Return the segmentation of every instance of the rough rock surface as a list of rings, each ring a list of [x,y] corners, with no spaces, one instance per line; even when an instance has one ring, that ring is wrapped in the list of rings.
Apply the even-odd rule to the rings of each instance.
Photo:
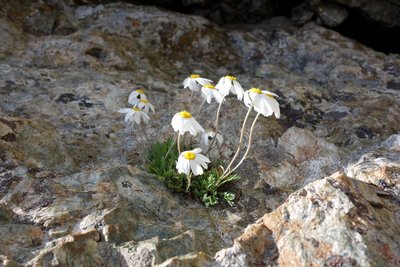
[[[276,210],[266,215],[257,223],[248,227],[243,235],[235,240],[234,247],[217,252],[216,262],[223,266],[266,266],[270,265],[289,266],[306,266],[311,264],[315,266],[394,266],[398,265],[400,258],[399,234],[400,214],[399,198],[389,194],[376,186],[348,177],[342,173],[336,173],[330,177],[319,180],[310,184],[293,194]]]
[[[369,22],[376,23],[389,28],[400,27],[400,21],[399,17],[400,9],[400,1],[394,0],[354,0],[350,1],[346,0],[336,0],[332,1],[328,0],[305,0],[294,8],[292,9],[293,20],[300,24],[311,20],[313,14],[317,14],[325,25],[332,27],[340,25],[348,16],[350,10],[361,13]]]
[[[285,265],[290,259],[306,266],[315,260],[324,265],[378,263],[381,259],[395,266],[399,249],[395,239],[399,234],[399,141],[400,123],[400,56],[378,53],[340,35],[311,23],[298,28],[285,19],[276,18],[261,24],[221,28],[201,17],[178,14],[156,8],[119,3],[99,5],[74,6],[73,1],[57,2],[22,1],[1,1],[0,26],[0,209],[0,263],[7,266],[30,265],[72,265],[147,266],[158,264],[165,266],[199,266],[239,264],[246,265]],[[282,119],[262,118],[256,126],[253,150],[238,172],[243,178],[232,187],[238,198],[234,208],[222,203],[214,209],[206,208],[186,195],[175,195],[165,189],[162,183],[141,169],[146,140],[140,129],[127,125],[117,110],[126,106],[127,97],[133,88],[144,87],[156,110],[145,130],[152,141],[173,134],[169,123],[174,113],[186,107],[190,92],[182,90],[181,81],[192,71],[216,80],[222,75],[234,74],[245,88],[256,86],[269,89],[280,96]],[[221,129],[226,141],[220,154],[225,157],[232,155],[240,125],[247,109],[233,97],[222,108]],[[215,103],[204,107],[204,116],[198,119],[205,128],[213,127],[210,119],[216,110]],[[225,247],[229,247],[247,226],[262,217],[232,247],[214,254]],[[323,240],[322,235],[336,236],[349,241],[336,244],[333,240]],[[345,171],[347,176],[343,174],[323,179],[338,170]],[[330,228],[323,222],[323,218],[336,225]],[[289,257],[291,250],[298,251],[298,256]],[[202,101],[195,97],[194,106]],[[321,226],[312,228],[320,220]],[[329,201],[335,204],[329,210]]]

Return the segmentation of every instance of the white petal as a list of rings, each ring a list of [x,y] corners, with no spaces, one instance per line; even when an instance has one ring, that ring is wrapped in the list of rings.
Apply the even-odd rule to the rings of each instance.
[[[213,81],[208,79],[202,78],[196,78],[195,80],[201,85],[203,85],[213,83]]]
[[[276,94],[267,90],[263,90],[262,93],[266,94],[267,96],[270,95],[274,96],[275,97],[279,98],[280,97]]]
[[[198,164],[193,160],[191,160],[190,163],[190,167],[192,171],[195,176],[203,174],[203,170],[199,164]]]
[[[149,106],[152,112],[154,113],[155,111],[154,105],[153,105],[149,103]]]
[[[189,78],[189,77],[185,79],[183,83],[185,89],[186,88],[189,86],[189,85],[191,78]]]
[[[208,163],[210,163],[210,160],[205,156],[201,154],[198,154],[196,158],[200,161]]]
[[[198,148],[194,148],[196,149],[192,150],[192,152],[198,154],[202,152],[202,149]]]
[[[150,121],[150,116],[149,118],[148,114],[142,112],[141,115],[144,122],[147,123],[148,121],[149,119]]]
[[[128,103],[130,103],[138,101],[137,97],[138,93],[135,91],[131,92],[131,93],[128,98]]]
[[[126,122],[129,121],[134,114],[133,110],[132,112],[127,112],[125,116],[125,120]]]
[[[125,113],[130,112],[133,110],[130,108],[122,108],[117,111],[120,113]]]
[[[274,98],[267,96],[266,95],[266,100],[270,106],[273,112],[275,113],[275,117],[278,118],[280,117],[280,109],[279,104]]]
[[[135,122],[138,124],[140,124],[141,120],[141,117],[139,112],[135,112],[133,117]]]
[[[234,86],[237,96],[238,100],[242,100],[243,98],[244,91],[240,84],[236,81],[233,81]]]

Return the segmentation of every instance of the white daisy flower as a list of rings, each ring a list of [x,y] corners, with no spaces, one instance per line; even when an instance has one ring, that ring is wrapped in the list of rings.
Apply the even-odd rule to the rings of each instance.
[[[217,136],[214,131],[209,131],[202,134],[200,140],[200,145],[203,147],[208,147],[212,141],[215,137],[216,136],[216,140],[217,144],[221,145],[222,144],[224,139],[223,139],[222,135],[221,135],[217,133]]]
[[[280,118],[280,112],[279,103],[273,98],[279,96],[274,93],[270,92],[266,90],[262,91],[261,89],[257,88],[252,88],[246,91],[244,95],[244,101],[245,105],[249,108],[253,106],[255,111],[265,116],[270,116],[274,113],[276,118]]]
[[[197,74],[191,74],[190,76],[185,79],[183,83],[185,89],[186,88],[188,87],[191,91],[199,91],[204,84],[208,84],[212,83],[212,81],[208,79],[202,78]]]
[[[190,112],[186,111],[181,111],[183,112],[176,113],[172,119],[171,124],[175,132],[178,131],[180,135],[184,135],[185,131],[189,131],[191,135],[195,135],[199,132],[204,132],[204,130],[202,126],[193,118]]]
[[[119,113],[126,113],[125,117],[125,121],[127,122],[129,121],[133,121],[137,123],[138,125],[142,121],[147,124],[150,118],[147,114],[138,108],[137,107],[133,107],[131,108],[123,108],[118,110]]]
[[[216,89],[214,85],[209,84],[205,84],[201,89],[201,93],[204,99],[206,99],[207,103],[210,104],[213,97],[214,98],[215,98],[218,103],[222,103],[221,102],[223,99],[223,95],[217,90]]]
[[[236,95],[237,95],[238,100],[242,100],[243,99],[244,91],[241,85],[237,82],[237,78],[233,76],[226,76],[221,78],[216,86],[216,88],[220,91],[223,96],[226,96],[231,92]]]
[[[154,106],[150,103],[149,102],[147,99],[140,99],[138,103],[134,106],[136,106],[140,109],[147,113],[149,113],[149,111],[155,112]]]
[[[210,163],[210,160],[205,156],[201,154],[199,154],[203,151],[199,148],[195,148],[197,149],[182,152],[179,157],[176,166],[178,173],[183,173],[187,175],[189,175],[191,170],[194,176],[203,174],[203,169],[207,169],[208,168],[207,163]]]
[[[132,105],[137,105],[140,100],[147,100],[147,98],[145,94],[144,93],[144,89],[139,89],[134,91],[129,95],[128,99],[128,103]]]

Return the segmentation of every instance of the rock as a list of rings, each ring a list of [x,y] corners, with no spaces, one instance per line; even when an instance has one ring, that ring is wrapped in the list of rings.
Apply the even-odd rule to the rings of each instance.
[[[324,24],[330,27],[334,27],[339,25],[348,17],[348,13],[347,9],[339,5],[334,4],[327,2],[329,3],[323,3],[317,7],[316,11],[322,20]]]
[[[276,210],[267,214],[257,223],[248,227],[243,235],[236,239],[233,247],[221,251],[216,254],[215,261],[222,266],[252,266],[257,265],[268,266],[272,265],[287,266],[309,265],[326,266],[346,265],[355,266],[396,266],[399,260],[400,250],[398,238],[400,232],[399,221],[400,208],[397,200],[392,196],[382,194],[382,190],[372,185],[348,177],[341,173],[336,173],[330,177],[311,183],[293,194]]]
[[[348,17],[349,13],[354,12],[360,13],[367,19],[366,23],[371,23],[372,26],[376,23],[388,28],[400,27],[400,21],[398,17],[400,10],[400,3],[397,1],[386,0],[380,1],[374,0],[370,1],[360,0],[355,0],[351,1],[343,0],[328,1],[324,0],[307,0],[292,9],[293,20],[299,23],[304,23],[311,20],[311,16],[305,14],[316,12],[322,20],[324,24],[330,27],[334,27],[339,25]]]
[[[352,1],[336,0],[338,3],[352,7],[360,10],[372,20],[380,23],[388,27],[400,27],[400,21],[398,15],[400,11],[400,3],[397,1],[389,1],[391,0],[380,1],[374,0],[370,1],[358,0]]]
[[[283,134],[278,141],[278,145],[274,152],[274,161],[270,166],[260,163],[261,177],[271,185],[271,186],[285,190],[296,190],[313,181],[320,179],[320,175],[328,175],[337,170],[340,159],[339,151],[335,145],[321,138],[316,137],[313,133],[307,130],[292,127]]]
[[[65,148],[62,144],[61,137],[53,125],[44,121],[38,120],[27,120],[15,118],[3,117],[0,120],[0,148],[10,154],[13,160],[28,167],[40,169],[42,168],[61,171],[61,170],[73,172],[75,169],[74,165]]]
[[[367,183],[373,184],[379,187],[383,190],[400,198],[400,181],[399,177],[400,169],[400,157],[399,153],[400,149],[400,135],[393,135],[374,150],[368,153],[362,155],[360,159],[355,163],[348,166],[345,172],[348,176]]]
[[[398,233],[395,225],[398,189],[397,141],[400,93],[398,89],[400,57],[376,52],[335,32],[311,23],[299,27],[282,17],[251,25],[238,25],[222,28],[201,17],[179,14],[154,7],[118,3],[87,5],[73,1],[53,2],[50,13],[38,12],[31,18],[24,16],[44,3],[33,1],[9,2],[1,10],[0,36],[4,38],[0,60],[0,233],[5,240],[0,251],[2,264],[61,265],[107,264],[111,266],[192,265],[275,264],[293,259],[307,264],[314,255],[320,263],[360,263],[396,260],[397,248],[393,239]],[[222,201],[214,208],[206,208],[186,194],[174,194],[144,168],[146,134],[151,141],[162,140],[173,134],[170,121],[174,113],[187,107],[190,91],[182,89],[181,81],[192,72],[217,81],[221,75],[234,74],[245,89],[256,86],[278,93],[282,118],[260,118],[256,125],[249,155],[237,172],[242,178],[227,188],[236,194],[236,203],[232,208]],[[235,151],[241,124],[248,108],[231,95],[222,107],[220,129],[225,141],[219,154],[227,161]],[[142,87],[157,110],[143,130],[125,123],[118,109],[126,106],[129,92]],[[292,248],[298,254],[289,259],[289,248],[297,240],[294,232],[279,232],[296,225],[285,225],[284,220],[292,220],[302,227],[300,214],[319,221],[324,215],[334,227],[330,231],[325,223],[318,226],[307,219],[301,231],[317,240],[321,247],[311,240],[299,239],[308,249]],[[205,128],[212,128],[217,105],[213,103],[203,108],[199,121]],[[349,242],[339,244],[321,237],[326,231],[340,240],[348,238]],[[348,177],[321,179],[345,167]],[[387,244],[381,257],[375,237]],[[7,229],[24,233],[13,241]],[[21,11],[12,19],[6,15],[21,5]],[[273,226],[256,219],[274,217]],[[257,220],[255,225],[248,228],[248,235],[232,241]],[[198,95],[193,98],[193,107],[197,107],[202,99]],[[361,254],[343,254],[354,246]],[[337,205],[328,210],[327,198]],[[285,218],[284,208],[290,210],[291,218]],[[213,261],[211,255],[226,247]],[[305,210],[297,208],[300,204],[312,208]],[[248,146],[247,132],[243,146]],[[328,241],[332,248],[322,247]],[[35,242],[26,237],[36,236]]]

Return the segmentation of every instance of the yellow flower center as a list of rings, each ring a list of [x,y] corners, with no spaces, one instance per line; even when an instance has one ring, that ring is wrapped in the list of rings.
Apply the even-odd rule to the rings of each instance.
[[[253,92],[258,94],[262,94],[262,90],[258,88],[252,88],[248,90],[251,92]]]
[[[196,158],[196,154],[193,152],[187,151],[189,152],[184,152],[183,154],[185,159],[190,160],[194,160]]]
[[[191,74],[190,77],[192,79],[200,78],[200,75],[196,74]]]
[[[146,99],[141,99],[139,102],[145,103],[146,104],[150,102]]]
[[[210,89],[215,89],[215,86],[210,84],[205,84],[203,87]]]
[[[231,80],[231,81],[236,80],[238,79],[236,77],[227,75],[227,76],[224,77]]]
[[[142,111],[140,109],[136,107],[132,107],[131,109],[135,111]]]
[[[192,118],[192,116],[190,112],[186,111],[183,111],[178,114],[183,118],[187,118],[186,119]]]
[[[135,91],[138,93],[143,94],[144,93],[144,89],[139,89]]]

